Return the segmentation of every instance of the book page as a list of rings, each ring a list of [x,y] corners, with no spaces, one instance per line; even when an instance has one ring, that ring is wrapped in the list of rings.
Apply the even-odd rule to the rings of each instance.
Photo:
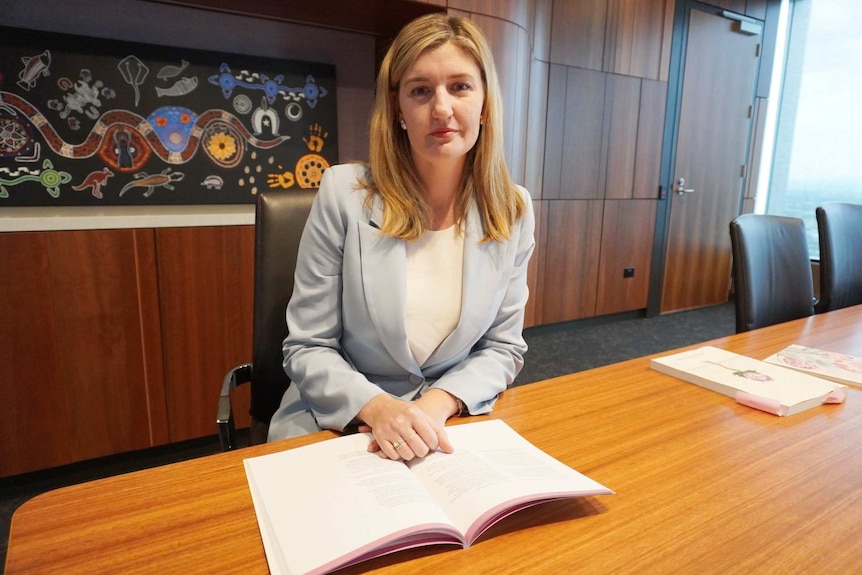
[[[324,572],[380,554],[414,546],[445,542],[460,544],[460,538],[444,514],[411,474],[404,463],[383,459],[367,451],[369,435],[355,434],[269,455],[244,460],[271,572],[307,573]]]
[[[410,469],[439,503],[458,529],[466,534],[467,543],[472,543],[485,529],[506,515],[533,504],[559,498],[613,493],[609,489],[565,465],[537,448],[499,419],[447,427],[447,433],[455,448],[452,454],[436,452],[419,461],[409,463]]]

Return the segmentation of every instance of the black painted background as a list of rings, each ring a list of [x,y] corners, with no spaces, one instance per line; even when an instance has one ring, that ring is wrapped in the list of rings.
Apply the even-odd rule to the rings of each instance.
[[[0,100],[0,185],[5,191],[0,198],[0,206],[190,204],[226,204],[254,202],[255,192],[268,187],[316,187],[321,168],[337,163],[337,140],[335,68],[331,65],[108,40],[0,27],[0,97],[9,93],[25,99],[42,117],[28,118],[6,98]],[[106,113],[116,110],[130,111],[144,119],[163,106],[177,107],[175,117],[188,110],[192,118],[214,109],[236,118],[251,133],[255,132],[253,118],[256,108],[269,108],[277,117],[278,135],[290,138],[269,149],[258,148],[245,140],[242,157],[233,157],[234,167],[221,166],[206,154],[203,135],[192,158],[167,162],[151,151],[145,163],[135,169],[116,169],[97,152],[88,157],[72,159],[54,152],[36,125],[45,122],[73,149],[91,137],[114,150],[113,139],[99,133],[117,123],[103,121]],[[261,84],[260,74],[276,80],[281,88],[305,88],[311,75],[312,85],[326,92],[312,107],[308,98],[277,94],[270,105],[263,90],[253,87]],[[117,64],[132,55],[149,69],[139,87],[138,104],[133,86],[122,75]],[[98,88],[99,105],[85,104],[80,111],[67,109],[66,100],[81,82],[88,89]],[[217,77],[225,64],[233,77],[244,71],[250,86],[234,85],[227,99],[221,87],[210,82],[210,77]],[[23,59],[37,57],[50,50],[49,74],[22,79],[26,66]],[[48,169],[68,174],[72,178],[55,189],[55,198],[36,174]],[[157,184],[146,198],[147,188],[131,186],[120,196],[124,187],[164,173],[172,177],[173,190]],[[113,173],[100,188],[101,199],[90,186],[76,191],[90,174],[107,168]],[[184,95],[161,95],[156,91],[169,89],[182,78],[197,78],[197,88]],[[180,66],[183,59],[190,64],[173,78],[158,77],[164,66]],[[271,126],[263,125],[258,138],[264,141],[275,139]],[[222,180],[221,190],[203,183],[215,175]],[[233,104],[238,96],[251,106],[248,111]],[[22,136],[31,140],[21,149]],[[228,123],[221,120],[212,126]]]

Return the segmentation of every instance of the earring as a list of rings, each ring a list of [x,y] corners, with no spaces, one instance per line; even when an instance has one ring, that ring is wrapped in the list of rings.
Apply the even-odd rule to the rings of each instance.
[[[401,128],[401,129],[406,131],[407,127],[405,122],[402,118],[399,123]]]

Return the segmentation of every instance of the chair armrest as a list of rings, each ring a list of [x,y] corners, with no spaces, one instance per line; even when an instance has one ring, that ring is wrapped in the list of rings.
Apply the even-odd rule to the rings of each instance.
[[[232,411],[230,394],[237,386],[250,382],[251,372],[251,364],[241,364],[230,370],[226,375],[223,381],[221,391],[218,402],[217,415],[217,425],[220,443],[222,451],[228,451],[234,449],[236,444],[235,435],[235,430]]]

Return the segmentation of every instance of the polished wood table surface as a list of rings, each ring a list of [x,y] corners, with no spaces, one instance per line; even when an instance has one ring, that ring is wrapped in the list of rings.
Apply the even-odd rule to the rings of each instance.
[[[617,494],[542,505],[506,518],[467,550],[442,545],[401,552],[345,569],[340,573],[781,573],[859,573],[862,567],[862,389],[850,388],[845,404],[823,405],[785,419],[736,404],[732,399],[650,370],[647,357],[514,388],[503,394],[494,413],[542,449],[612,489]],[[248,448],[59,489],[38,496],[22,505],[12,518],[6,573],[267,573],[267,565],[241,459],[326,439],[334,434],[325,432],[302,438]],[[857,355],[862,354],[862,305],[708,342],[716,346],[761,359],[793,343]]]

